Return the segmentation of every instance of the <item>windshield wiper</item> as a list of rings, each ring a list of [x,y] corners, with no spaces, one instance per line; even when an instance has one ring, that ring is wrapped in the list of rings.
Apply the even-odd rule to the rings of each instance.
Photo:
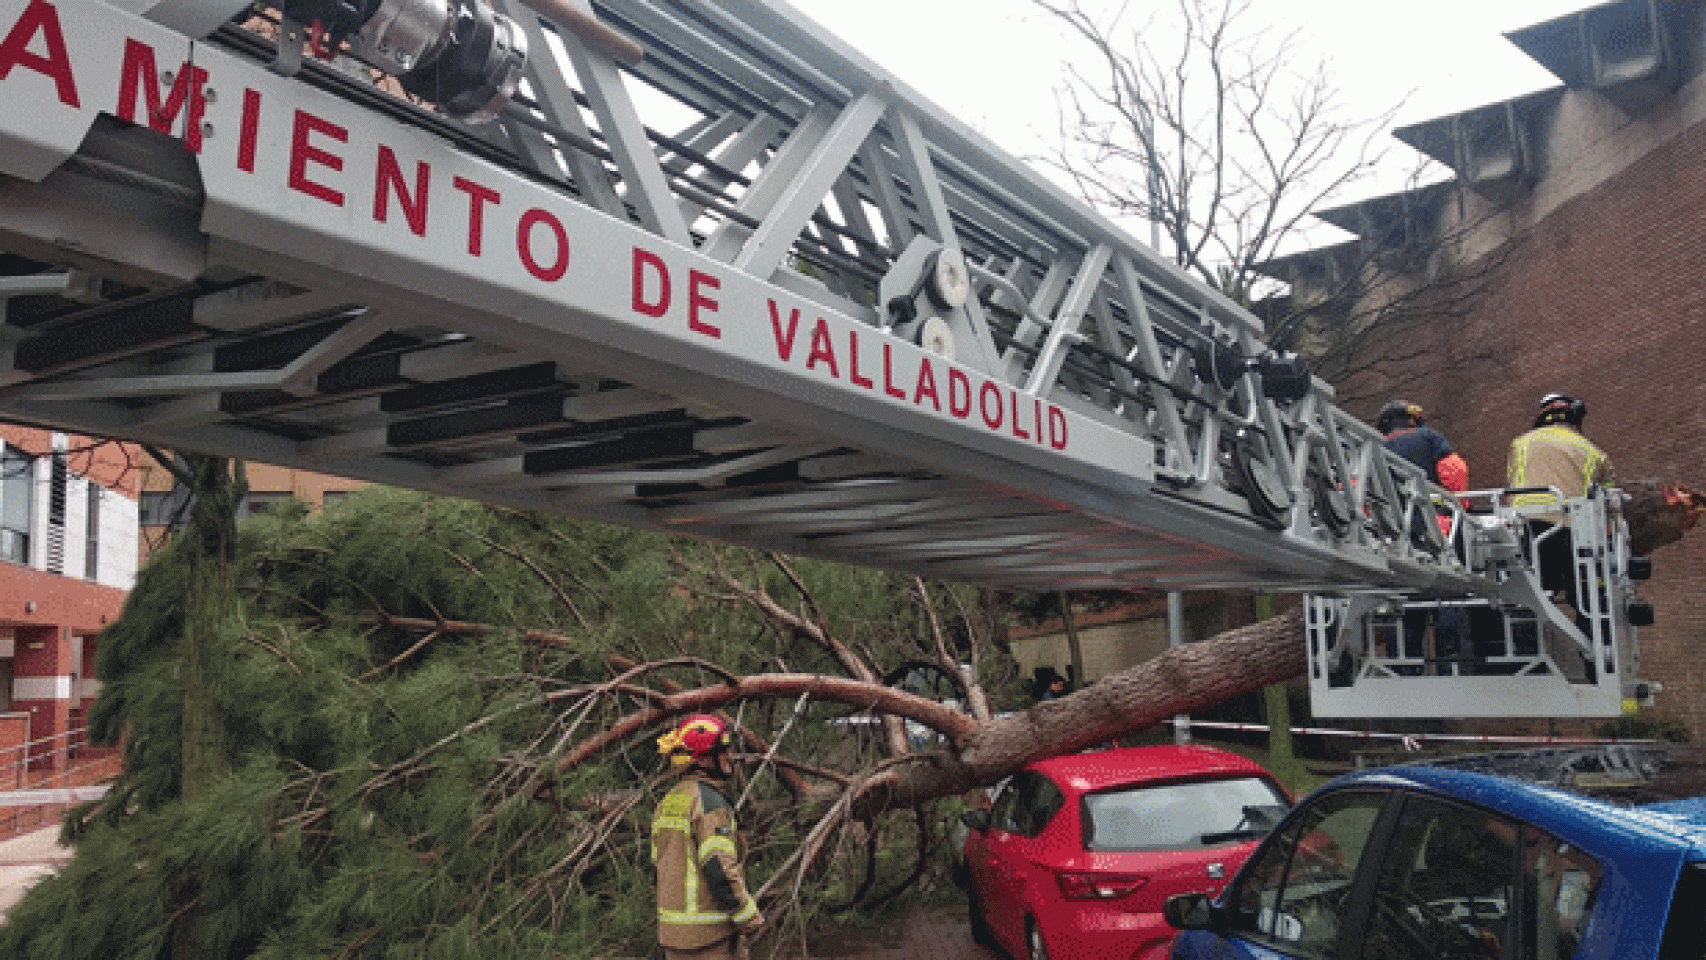
[[[1249,839],[1265,836],[1282,818],[1287,808],[1281,805],[1243,805],[1242,810],[1242,818],[1229,830],[1202,834],[1200,842],[1204,845],[1211,845],[1237,839]]]
[[[1201,835],[1201,844],[1206,845],[1211,845],[1237,839],[1250,839],[1264,836],[1269,832],[1269,828],[1246,827],[1237,829],[1205,834]]]

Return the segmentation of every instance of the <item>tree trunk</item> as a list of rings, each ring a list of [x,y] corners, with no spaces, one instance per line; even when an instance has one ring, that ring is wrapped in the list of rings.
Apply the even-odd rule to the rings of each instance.
[[[1268,727],[1268,755],[1271,769],[1291,786],[1290,780],[1293,774],[1294,758],[1290,727],[1289,694],[1285,682],[1269,684],[1263,691],[1264,720]],[[1254,611],[1258,620],[1267,620],[1274,615],[1275,604],[1272,595],[1260,595],[1254,599]]]
[[[1223,633],[1202,643],[1171,649],[1150,661],[1109,676],[1076,693],[980,724],[965,737],[957,754],[943,750],[919,755],[917,761],[892,768],[872,779],[854,806],[855,817],[917,804],[992,783],[1035,760],[1104,743],[1178,713],[1190,713],[1301,674],[1305,668],[1305,628],[1300,610]]]
[[[185,619],[181,664],[183,699],[181,794],[186,801],[196,800],[214,780],[226,772],[226,745],[218,695],[209,686],[209,670],[220,636],[239,606],[231,569],[235,552],[237,511],[248,488],[242,464],[220,457],[185,456],[193,501],[189,523],[183,533],[190,567],[184,586]]]
[[[1623,511],[1630,530],[1630,554],[1643,557],[1656,549],[1679,539],[1694,526],[1706,508],[1706,494],[1697,493],[1674,484],[1666,484],[1650,480],[1639,480],[1619,485],[1629,499]]]
[[[1071,684],[1075,690],[1087,684],[1082,646],[1072,612],[1070,594],[1064,590],[1057,595],[1061,607],[1062,619],[1068,642],[1072,673]]]

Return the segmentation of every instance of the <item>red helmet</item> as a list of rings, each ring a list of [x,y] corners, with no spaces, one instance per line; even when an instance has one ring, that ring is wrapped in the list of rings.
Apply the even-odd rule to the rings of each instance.
[[[657,742],[659,753],[670,757],[673,763],[680,765],[712,755],[731,746],[732,742],[728,724],[716,716],[708,714],[696,714],[683,719],[676,728],[660,737]]]

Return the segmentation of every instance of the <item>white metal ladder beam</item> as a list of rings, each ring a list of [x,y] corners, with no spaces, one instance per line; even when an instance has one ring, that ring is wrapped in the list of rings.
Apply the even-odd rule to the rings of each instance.
[[[542,169],[560,169],[554,154],[560,154],[570,177],[587,203],[613,216],[626,217],[625,213],[602,160],[569,143],[558,143],[550,149],[539,132],[517,129],[515,134],[526,146],[536,165]],[[593,139],[591,130],[587,127],[561,64],[555,56],[534,56],[529,59],[527,76],[533,97],[547,120],[590,143]],[[549,51],[546,33],[537,14],[514,0],[497,0],[499,7],[519,25],[531,50]],[[510,120],[515,129],[522,125]]]
[[[561,39],[596,114],[608,145],[623,176],[625,199],[636,207],[644,224],[667,239],[684,246],[693,245],[686,223],[675,205],[657,156],[646,135],[638,114],[623,84],[622,74],[615,62],[604,54],[591,50],[572,35],[564,35]],[[589,0],[559,0],[588,15],[594,16]]]
[[[798,236],[818,209],[847,164],[872,130],[886,107],[882,99],[873,93],[866,93],[845,107],[804,159],[799,170],[782,189],[772,209],[731,260],[733,267],[766,278],[779,267]]]
[[[601,0],[597,12],[655,49],[628,72],[512,6],[533,46],[529,108],[511,107],[508,140],[469,130],[307,61],[313,86],[270,74],[233,25],[209,41],[190,41],[95,0],[61,0],[54,9],[92,40],[69,53],[86,103],[58,107],[51,77],[21,66],[0,82],[0,103],[39,103],[38,117],[0,109],[0,170],[45,182],[0,181],[0,248],[158,288],[157,299],[121,297],[43,325],[10,325],[10,367],[0,374],[0,413],[22,419],[340,471],[368,479],[476,496],[916,572],[950,572],[1001,585],[1235,584],[1295,588],[1474,590],[1478,581],[1452,551],[1414,544],[1405,526],[1432,511],[1428,487],[1386,453],[1373,431],[1334,410],[1324,387],[1299,402],[1265,397],[1254,374],[1205,383],[1191,358],[1214,337],[1229,337],[1246,358],[1262,351],[1257,322],[786,8],[759,0]],[[216,134],[198,147],[129,155],[123,125],[93,125],[96,111],[113,112],[125,40],[150,45],[160,67],[194,59],[220,97],[204,106]],[[350,350],[355,331],[319,347],[285,331],[325,321],[331,308],[389,320],[400,353]],[[299,293],[227,315],[168,287],[242,275]],[[963,307],[939,310],[926,298],[923,272],[939,247],[966,255],[976,291]],[[1244,450],[1291,496],[1283,516],[1263,517],[1228,462]],[[904,338],[940,312],[953,333],[953,359]],[[1324,523],[1309,493],[1326,485],[1352,501],[1346,530]],[[873,296],[910,296],[922,323],[893,326],[909,313]],[[28,0],[0,0],[0,29],[14,22]],[[885,554],[874,546],[886,525],[900,544]],[[1395,532],[1361,517],[1373,505]],[[229,344],[267,359],[237,362]],[[1006,527],[982,516],[1030,518]]]

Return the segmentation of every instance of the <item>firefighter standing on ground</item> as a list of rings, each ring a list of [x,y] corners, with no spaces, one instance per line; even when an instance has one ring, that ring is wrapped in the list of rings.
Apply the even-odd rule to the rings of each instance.
[[[1507,465],[1507,487],[1555,487],[1566,497],[1583,497],[1591,486],[1608,487],[1616,485],[1609,457],[1580,432],[1587,413],[1585,402],[1561,393],[1549,393],[1543,398],[1532,429],[1513,440]],[[1571,605],[1580,613],[1568,531],[1539,540],[1542,587],[1549,591],[1565,590]],[[1536,539],[1564,520],[1559,512],[1530,517],[1527,525]],[[1519,506],[1556,503],[1549,493],[1516,495],[1513,502]]]
[[[745,943],[762,927],[764,920],[745,884],[743,843],[738,837],[731,804],[716,785],[732,772],[728,751],[732,743],[728,726],[716,716],[702,714],[689,717],[658,740],[658,749],[675,766],[684,768],[683,776],[659,804],[652,825],[652,854],[657,872],[658,939],[669,960],[731,960],[746,956]]]

